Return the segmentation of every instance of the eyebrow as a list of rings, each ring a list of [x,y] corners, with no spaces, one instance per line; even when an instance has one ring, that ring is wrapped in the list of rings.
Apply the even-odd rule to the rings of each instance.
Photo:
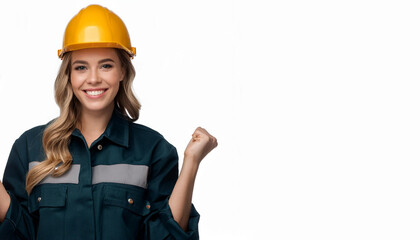
[[[112,62],[116,63],[115,62],[114,60],[110,58],[105,58],[107,59],[103,59],[97,62],[100,64],[106,62]],[[86,64],[87,66],[88,62],[86,61],[81,60],[77,60],[73,62],[72,65],[77,64]]]

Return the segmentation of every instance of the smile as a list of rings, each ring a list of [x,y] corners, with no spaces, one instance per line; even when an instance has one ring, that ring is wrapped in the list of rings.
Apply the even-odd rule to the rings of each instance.
[[[92,90],[88,89],[90,90],[82,90],[89,96],[99,96],[103,94],[107,89],[98,89]]]
[[[101,94],[106,91],[102,90],[99,90],[101,91],[86,91],[87,94],[91,96],[96,96]]]

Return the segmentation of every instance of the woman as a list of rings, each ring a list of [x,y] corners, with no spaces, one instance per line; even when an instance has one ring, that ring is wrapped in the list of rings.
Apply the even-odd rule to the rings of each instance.
[[[14,144],[4,174],[4,186],[0,182],[0,239],[198,239],[198,214],[191,203],[194,182],[200,162],[217,144],[217,140],[202,128],[197,128],[185,151],[181,173],[178,178],[178,158],[176,149],[157,132],[145,126],[133,122],[138,119],[140,106],[132,91],[132,84],[135,74],[130,58],[135,57],[135,49],[131,45],[127,29],[119,17],[107,9],[97,5],[91,5],[80,11],[69,23],[66,29],[63,46],[59,53],[62,63],[55,84],[55,97],[60,109],[60,116],[46,125],[36,127],[25,132]]]

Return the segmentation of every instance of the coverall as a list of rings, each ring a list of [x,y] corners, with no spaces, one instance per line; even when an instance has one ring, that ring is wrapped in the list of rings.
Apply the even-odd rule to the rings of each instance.
[[[116,108],[104,133],[88,147],[83,135],[77,128],[72,133],[69,148],[73,161],[70,170],[60,177],[48,176],[34,188],[29,197],[25,189],[25,178],[29,169],[35,166],[45,159],[42,143],[43,132],[47,124],[30,129],[17,139],[13,146],[5,169],[3,183],[11,198],[11,203],[5,219],[0,225],[0,239],[77,240],[85,240],[150,239],[154,240],[167,239],[198,239],[198,228],[199,214],[192,205],[187,231],[183,230],[173,218],[167,201],[178,178],[178,157],[176,148],[166,141],[162,135],[148,127],[128,121]]]

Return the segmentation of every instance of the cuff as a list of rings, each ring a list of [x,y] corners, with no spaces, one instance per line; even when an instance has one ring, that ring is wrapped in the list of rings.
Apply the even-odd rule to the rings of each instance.
[[[7,238],[12,236],[15,231],[16,227],[16,222],[18,218],[18,207],[17,207],[19,204],[12,194],[8,192],[10,196],[11,199],[9,208],[7,212],[4,220],[0,225],[0,236],[6,236],[6,240]]]
[[[170,233],[174,239],[179,239],[192,240],[199,239],[198,223],[200,216],[192,203],[191,207],[190,216],[188,224],[188,228],[185,232],[174,219],[167,200],[164,205],[164,207],[160,211],[159,215],[162,222]]]

